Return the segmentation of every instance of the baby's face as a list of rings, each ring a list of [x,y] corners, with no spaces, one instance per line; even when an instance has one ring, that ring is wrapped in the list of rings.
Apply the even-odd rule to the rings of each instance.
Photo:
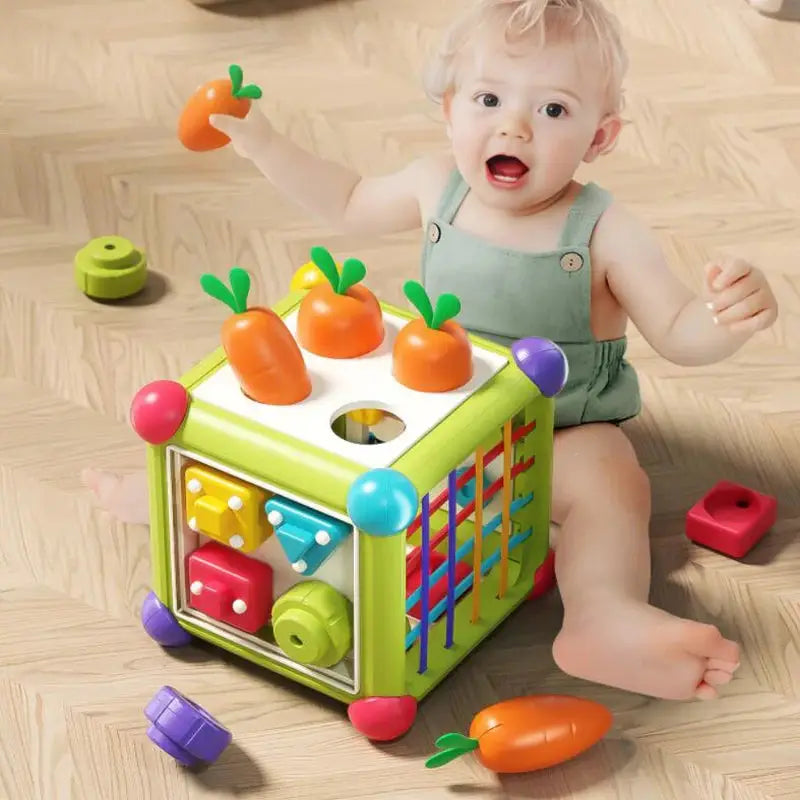
[[[561,191],[569,182],[590,149],[601,121],[606,115],[606,99],[598,57],[585,46],[571,41],[557,41],[540,48],[533,43],[510,50],[500,36],[487,33],[464,55],[458,77],[458,86],[445,108],[456,164],[473,191],[485,205],[518,214],[530,213]]]

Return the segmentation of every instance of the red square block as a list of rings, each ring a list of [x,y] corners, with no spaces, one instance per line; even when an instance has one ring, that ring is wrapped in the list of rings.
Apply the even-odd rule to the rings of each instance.
[[[213,541],[205,544],[190,554],[187,560],[188,597],[190,606],[218,620],[249,633],[255,633],[269,621],[273,603],[273,573],[270,565]]]
[[[728,481],[720,481],[697,503],[688,511],[686,521],[686,535],[690,540],[733,558],[740,558],[747,554],[775,523],[777,514],[777,503],[776,498]]]

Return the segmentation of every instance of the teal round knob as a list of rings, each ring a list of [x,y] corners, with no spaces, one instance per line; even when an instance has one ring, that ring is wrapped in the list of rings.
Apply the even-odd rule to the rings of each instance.
[[[144,287],[147,279],[147,262],[145,254],[124,237],[111,235],[94,238],[77,252],[74,260],[75,280],[79,288],[89,297],[106,300],[122,299],[134,295]]]

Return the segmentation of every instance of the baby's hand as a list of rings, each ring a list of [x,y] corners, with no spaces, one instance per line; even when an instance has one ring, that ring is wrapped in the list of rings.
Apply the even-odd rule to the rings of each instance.
[[[228,136],[235,151],[241,156],[252,160],[256,158],[269,141],[274,129],[271,124],[261,111],[257,103],[253,102],[246,116],[242,118],[221,114],[213,114],[209,116],[209,121],[212,126]]]
[[[769,327],[776,321],[778,311],[776,299],[763,273],[758,269],[742,259],[733,258],[707,264],[706,269],[706,289],[710,300],[706,304],[713,314],[715,324],[728,327],[731,332],[752,334]]]

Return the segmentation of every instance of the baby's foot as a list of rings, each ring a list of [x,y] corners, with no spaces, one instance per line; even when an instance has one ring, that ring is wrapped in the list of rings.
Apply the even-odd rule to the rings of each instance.
[[[565,673],[587,680],[658,698],[681,700],[692,698],[710,699],[717,696],[716,688],[729,682],[739,662],[739,646],[734,642],[724,639],[716,627],[676,617],[647,604],[621,599],[600,603],[594,598],[581,609],[565,608],[564,626],[554,642],[553,653],[556,663]]]
[[[99,505],[122,522],[132,524],[149,524],[149,509],[147,479],[146,472],[139,472],[121,476],[114,473],[87,468],[82,471],[81,478],[83,482],[94,494]]]

